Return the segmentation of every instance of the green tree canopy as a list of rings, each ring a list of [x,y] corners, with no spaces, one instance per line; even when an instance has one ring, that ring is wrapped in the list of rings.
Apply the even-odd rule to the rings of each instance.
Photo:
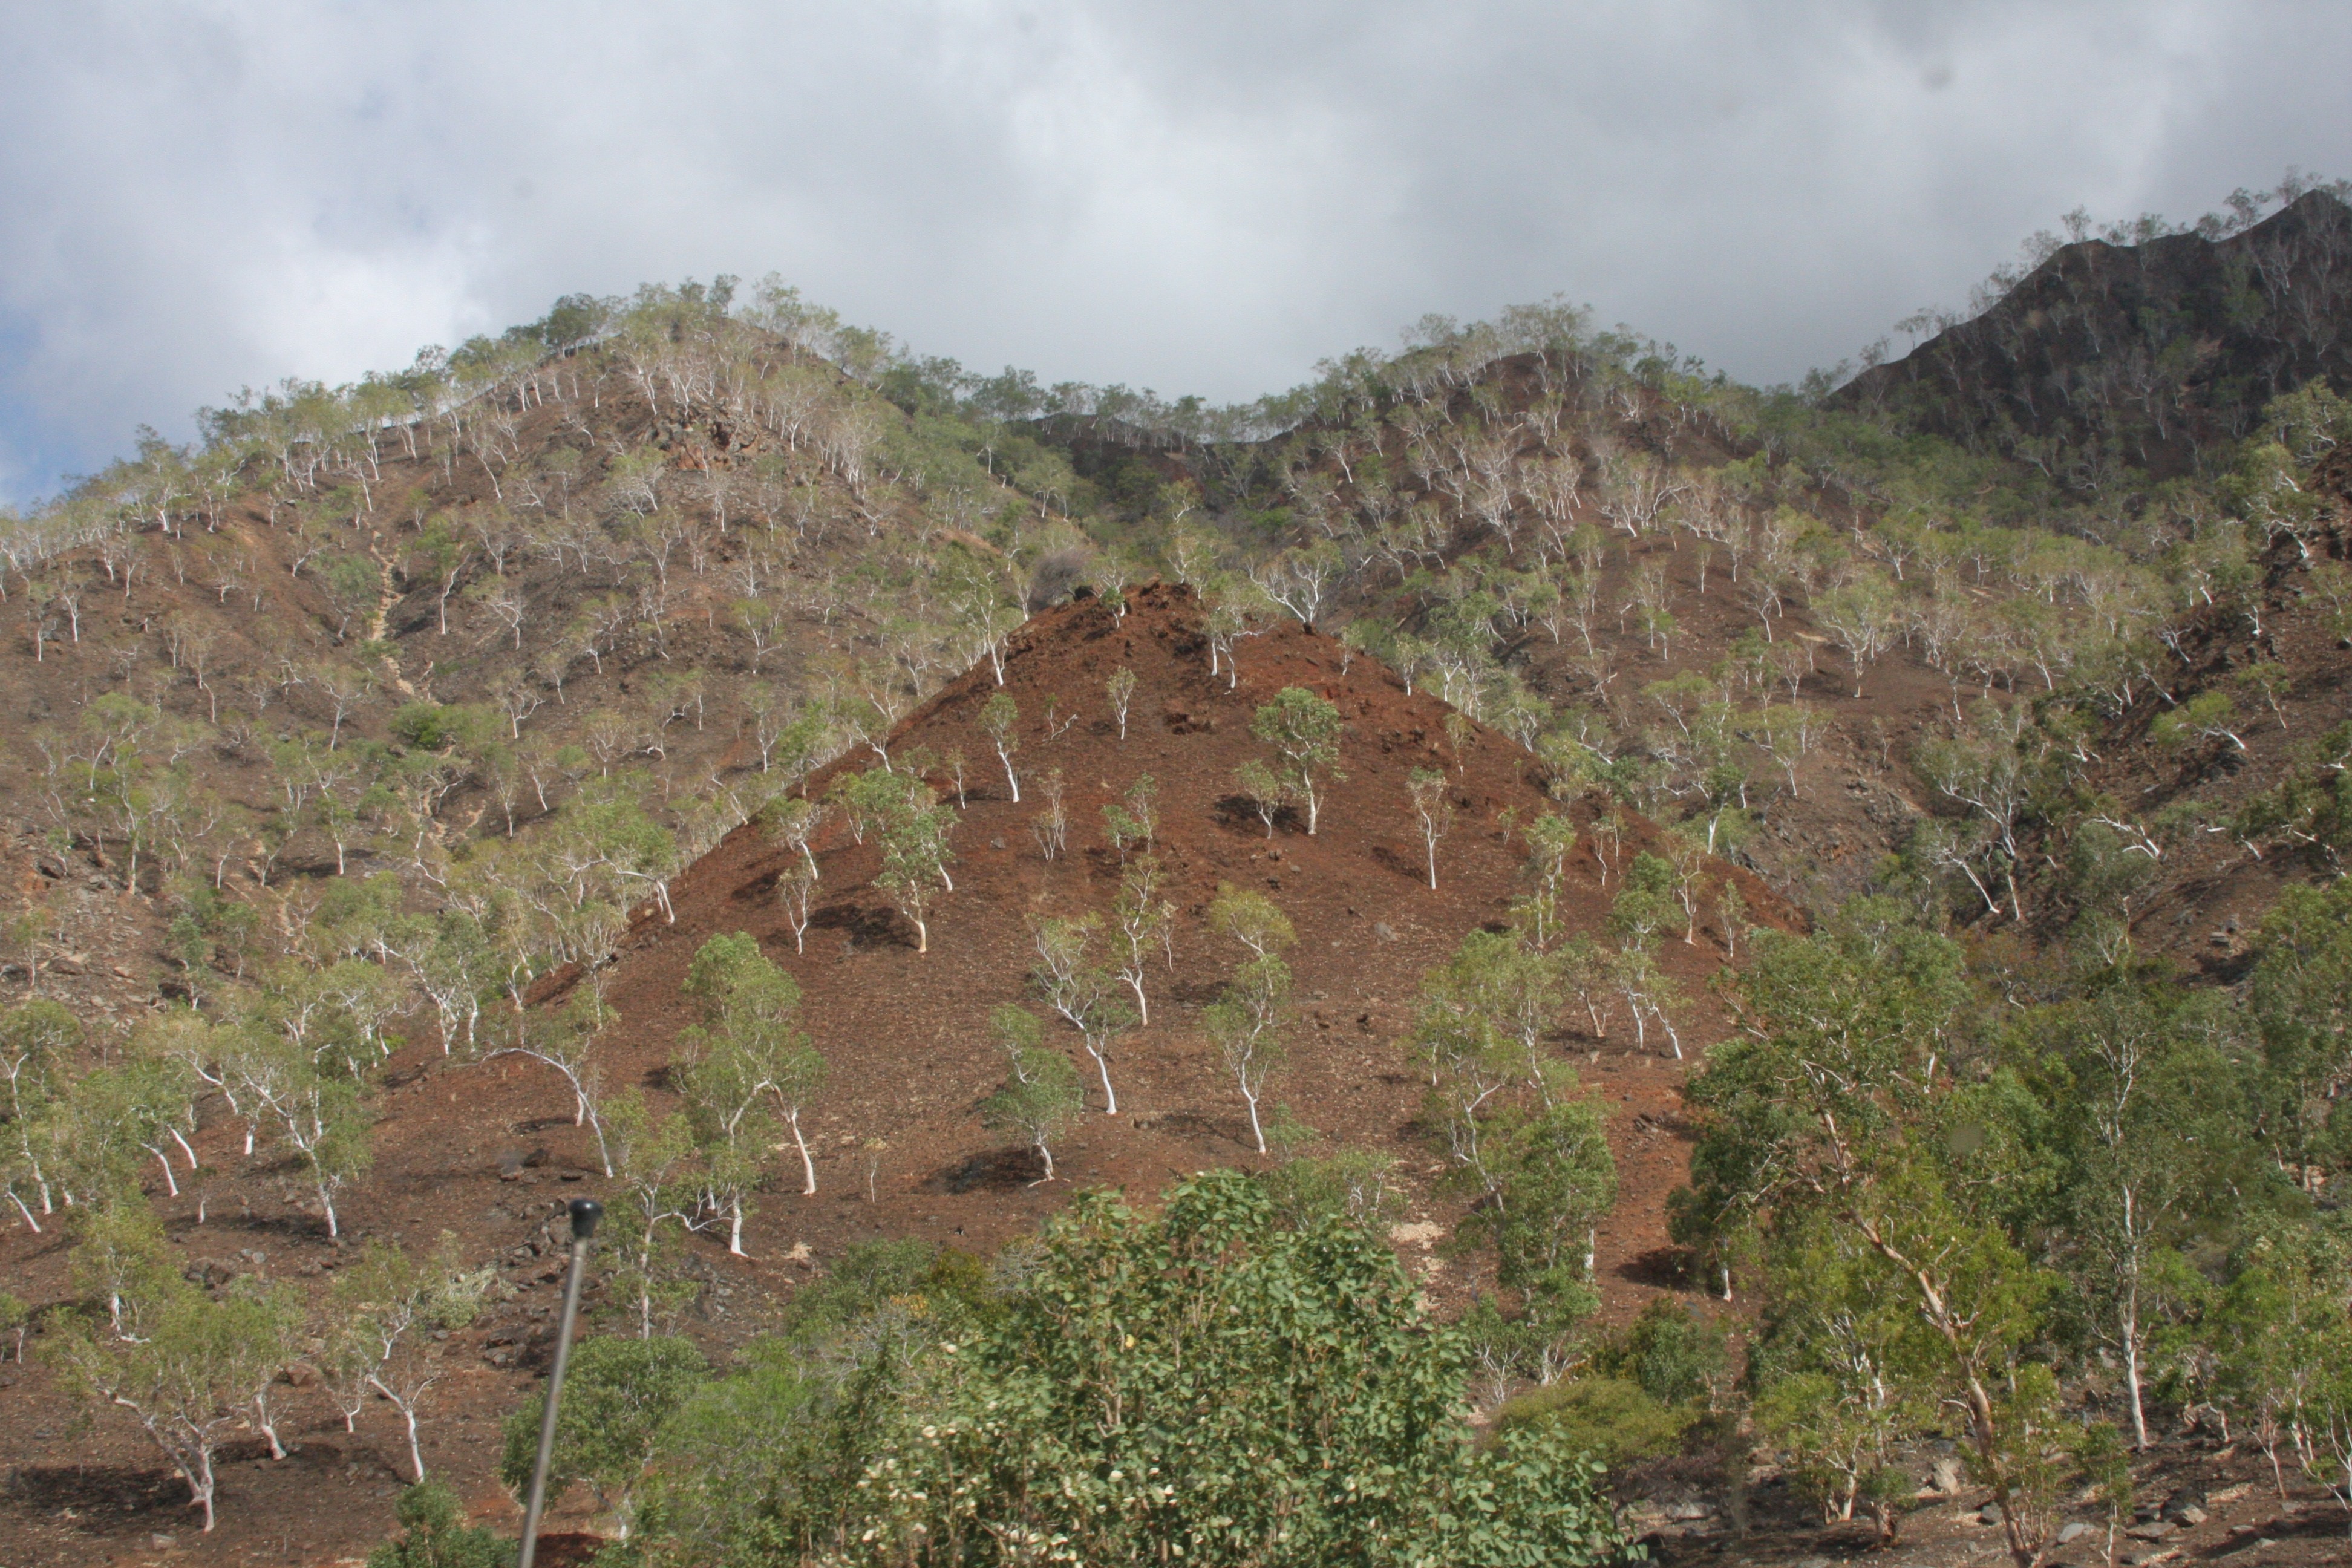
[[[1345,727],[1337,705],[1306,689],[1294,686],[1283,689],[1273,700],[1257,708],[1251,725],[1255,736],[1276,750],[1278,775],[1307,805],[1308,835],[1316,833],[1323,795],[1330,783],[1346,779],[1339,765],[1340,738]]]

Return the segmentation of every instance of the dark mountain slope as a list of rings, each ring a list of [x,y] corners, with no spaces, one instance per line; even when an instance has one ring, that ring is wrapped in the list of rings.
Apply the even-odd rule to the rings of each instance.
[[[2145,468],[2157,479],[2198,469],[2221,446],[2245,437],[2263,404],[2315,378],[2352,384],[2352,210],[2336,192],[2309,191],[2262,222],[2221,240],[2185,232],[2127,246],[2095,238],[2063,246],[1981,315],[1941,331],[1901,359],[1868,369],[1834,395],[1834,405],[1890,415],[1910,427],[2011,458],[2082,493],[2113,486],[2126,467]]]

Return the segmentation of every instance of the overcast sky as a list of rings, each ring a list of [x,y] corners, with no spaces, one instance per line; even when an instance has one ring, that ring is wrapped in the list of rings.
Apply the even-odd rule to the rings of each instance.
[[[125,449],[141,422],[184,437],[194,407],[289,374],[335,381],[539,314],[563,291],[625,292],[641,280],[778,272],[846,317],[971,364],[1239,400],[1304,380],[1318,358],[1378,343],[1428,310],[1471,318],[1559,291],[1751,381],[1781,381],[1846,356],[1920,305],[1960,305],[1972,283],[2078,203],[2100,218],[2196,215],[2295,165],[2328,177],[2352,173],[2352,6],[2332,4],[1687,0],[1564,4],[1141,0],[1135,4],[770,4],[100,3],[10,5],[0,83],[0,498],[25,500]]]

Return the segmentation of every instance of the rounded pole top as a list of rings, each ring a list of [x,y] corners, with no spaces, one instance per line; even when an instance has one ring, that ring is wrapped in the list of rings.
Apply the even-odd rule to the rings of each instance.
[[[570,1201],[569,1207],[572,1232],[575,1240],[583,1241],[593,1237],[604,1212],[602,1204],[593,1199],[578,1198]]]

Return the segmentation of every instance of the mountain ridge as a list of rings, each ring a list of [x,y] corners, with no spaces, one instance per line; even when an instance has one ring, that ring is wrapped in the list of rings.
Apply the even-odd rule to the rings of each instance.
[[[2215,450],[2247,435],[2258,406],[2312,380],[2352,381],[2352,341],[2342,326],[2352,309],[2352,208],[2336,189],[2310,189],[2244,230],[2217,239],[2191,230],[2125,244],[2088,237],[2061,247],[1974,318],[1947,326],[1900,358],[1867,367],[1832,395],[1832,405],[1887,414],[1915,429],[2003,452],[2074,489],[2096,489],[2126,465],[2143,468],[2160,479],[2200,469]]]

